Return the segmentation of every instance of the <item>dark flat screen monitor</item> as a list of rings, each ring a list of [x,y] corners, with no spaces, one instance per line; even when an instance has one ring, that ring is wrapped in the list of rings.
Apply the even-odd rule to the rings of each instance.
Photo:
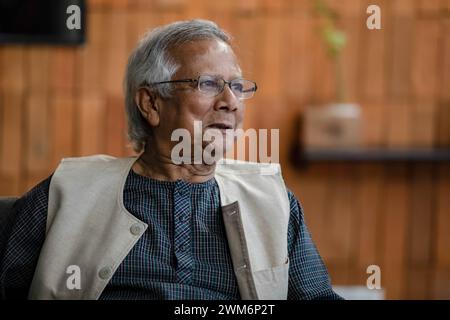
[[[51,44],[78,45],[84,43],[85,39],[86,17],[86,5],[84,0],[0,0],[0,45],[5,44]]]

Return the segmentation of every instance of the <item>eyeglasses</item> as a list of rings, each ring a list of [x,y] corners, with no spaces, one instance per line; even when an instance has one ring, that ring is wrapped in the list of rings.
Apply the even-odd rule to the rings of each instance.
[[[151,84],[154,85],[170,83],[192,83],[197,85],[197,89],[203,94],[212,97],[216,96],[223,92],[226,83],[229,87],[237,99],[247,99],[252,98],[257,89],[257,86],[255,82],[241,78],[237,78],[230,81],[227,81],[222,78],[208,75],[201,75],[196,79],[185,79],[168,81],[156,82]]]

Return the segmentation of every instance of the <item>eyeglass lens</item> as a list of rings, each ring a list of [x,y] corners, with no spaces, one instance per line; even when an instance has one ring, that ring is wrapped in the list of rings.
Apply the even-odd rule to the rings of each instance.
[[[223,79],[216,77],[204,75],[199,77],[198,82],[198,89],[202,92],[211,96],[219,95],[223,90],[226,83]],[[256,90],[256,85],[251,81],[243,79],[235,79],[227,83],[234,94],[238,98],[244,99],[251,98]]]

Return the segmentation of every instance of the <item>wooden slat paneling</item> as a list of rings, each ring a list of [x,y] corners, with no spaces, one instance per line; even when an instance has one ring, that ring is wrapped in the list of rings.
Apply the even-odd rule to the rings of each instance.
[[[103,50],[107,50],[106,60],[101,70],[102,76],[104,79],[104,90],[107,95],[116,97],[122,95],[122,90],[123,76],[126,64],[128,52],[127,51],[127,21],[126,12],[113,10],[115,11],[108,12],[105,17],[105,22],[103,25],[104,30],[103,35],[104,46]]]
[[[26,143],[26,148],[22,151],[22,155],[20,155],[26,159],[25,165],[27,177],[25,183],[25,189],[28,189],[34,185],[36,180],[40,180],[46,173],[49,167],[51,152],[50,146],[49,131],[49,98],[47,94],[43,93],[33,93],[26,96],[25,103],[25,113],[26,135],[25,139]]]
[[[382,283],[388,298],[450,298],[450,242],[447,230],[450,223],[449,183],[450,179],[448,164],[417,164],[413,165],[384,163],[352,164],[313,164],[301,171],[289,159],[289,153],[299,134],[295,122],[307,107],[335,101],[335,66],[326,54],[324,44],[318,33],[321,22],[313,12],[311,0],[270,1],[266,0],[235,1],[181,0],[88,0],[87,43],[80,47],[8,46],[0,47],[0,195],[22,193],[52,172],[62,157],[107,153],[117,156],[133,154],[126,144],[122,89],[123,71],[129,54],[145,31],[174,20],[198,18],[212,19],[232,34],[245,77],[257,81],[259,88],[255,98],[246,102],[245,128],[280,128],[280,159],[287,184],[302,202],[309,228],[335,283],[365,285],[367,265],[381,265]],[[337,13],[337,26],[347,32],[348,43],[342,58],[347,100],[361,104],[363,114],[363,140],[365,146],[398,148],[409,147],[450,147],[450,0],[377,0],[328,0],[329,4]],[[382,30],[367,30],[366,25],[366,7],[371,4],[380,5]]]
[[[409,177],[406,166],[399,164],[392,164],[386,168],[386,175],[389,179],[389,183],[385,185],[383,198],[385,203],[382,210],[383,220],[382,231],[384,235],[383,248],[384,255],[381,270],[384,284],[386,285],[386,293],[388,299],[401,299],[405,293],[406,278],[405,271],[407,261],[406,257],[408,220],[410,209]]]
[[[434,101],[425,99],[418,99],[411,103],[411,107],[410,116],[412,126],[411,129],[411,145],[420,148],[431,148],[435,145],[436,133],[438,130],[438,105]],[[415,125],[413,124],[420,124],[421,125]]]
[[[26,180],[24,182],[24,188],[29,189],[38,181],[43,179],[48,169],[51,151],[49,135],[49,109],[50,65],[50,49],[47,47],[36,47],[30,49],[27,53],[26,60],[28,65],[27,84],[25,95],[25,128],[26,136],[22,155],[25,159]]]
[[[389,38],[388,46],[389,50],[389,61],[388,65],[389,75],[389,94],[391,99],[403,101],[411,94],[411,76],[412,70],[411,51],[413,47],[413,41],[415,34],[415,30],[414,8],[409,0],[398,0],[391,3],[391,11],[384,15],[386,23],[385,24]]]
[[[77,124],[77,133],[78,137],[77,150],[78,155],[83,156],[101,153],[105,153],[105,145],[104,141],[105,135],[105,99],[101,96],[92,95],[83,97],[78,102],[78,107],[79,121]]]
[[[22,157],[23,152],[22,147],[23,140],[24,106],[24,99],[23,94],[26,85],[25,80],[26,67],[25,58],[25,50],[21,47],[3,47],[0,63],[1,77],[0,75],[1,84],[0,93],[2,114],[0,126],[0,190],[2,195],[15,195],[21,192],[20,186],[23,174]]]
[[[50,68],[49,72],[50,76],[50,86],[49,90],[52,95],[70,95],[74,93],[74,90],[76,78],[76,64],[75,66],[76,50],[69,48],[62,48],[58,47],[50,50]]]
[[[387,135],[387,121],[389,106],[385,102],[381,102],[377,103],[367,101],[362,103],[362,121],[363,125],[361,129],[363,135],[362,140],[363,145],[370,147],[385,147]]]
[[[106,153],[116,156],[121,156],[123,153],[124,146],[126,143],[126,137],[125,116],[122,98],[109,97],[106,102],[106,110],[104,110],[106,119]]]
[[[270,97],[280,97],[283,93],[285,80],[282,77],[283,63],[282,59],[283,41],[284,37],[282,35],[282,17],[278,16],[259,16],[255,18],[256,20],[258,32],[254,35],[258,37],[258,47],[261,48],[256,58],[259,66],[255,71],[255,76],[258,80],[261,94]]]
[[[21,93],[25,88],[26,83],[25,82],[26,69],[25,68],[25,51],[23,47],[12,46],[3,48],[1,64],[2,77],[1,78],[2,82],[1,87],[5,93],[12,92]]]
[[[93,11],[88,14],[87,23],[90,26],[87,31],[87,38],[90,44],[81,48],[77,51],[76,64],[79,69],[76,83],[78,92],[79,89],[81,95],[98,94],[104,88],[105,78],[105,70],[103,67],[103,63],[107,54],[104,50],[105,48],[105,37],[108,30],[104,28],[106,18],[106,14],[100,11]]]
[[[360,62],[358,66],[358,74],[360,83],[359,86],[359,97],[364,101],[369,101],[372,103],[378,103],[382,101],[386,98],[387,76],[387,52],[386,43],[388,35],[388,28],[386,22],[387,5],[386,1],[377,1],[377,4],[380,8],[382,13],[381,20],[382,30],[370,30],[363,26],[361,33],[359,53],[360,57]],[[373,1],[368,0],[364,2],[363,8],[367,8]],[[367,22],[362,21],[363,25]],[[367,19],[367,15],[363,16]]]
[[[411,104],[408,102],[398,102],[396,103],[387,103],[387,114],[385,118],[387,120],[385,126],[386,130],[386,143],[388,147],[393,148],[407,148],[412,146],[412,137],[413,127],[411,109]]]
[[[447,19],[442,19],[441,25],[441,36],[442,34],[441,50],[440,54],[441,58],[441,64],[439,67],[439,74],[440,90],[439,95],[441,99],[445,101],[450,102],[450,92],[448,84],[450,83],[450,31],[449,33],[450,27],[450,18],[445,18]]]
[[[436,193],[437,200],[436,203],[436,220],[435,224],[436,232],[435,248],[436,256],[434,267],[431,271],[433,272],[433,282],[432,297],[436,299],[449,299],[450,295],[450,234],[448,231],[448,226],[450,226],[450,164],[445,164],[440,167],[437,172]]]
[[[436,15],[440,13],[444,7],[445,0],[444,1],[440,0],[418,0],[418,9],[419,13],[423,14],[432,15]]]
[[[437,228],[437,252],[437,264],[450,269],[450,233],[447,231],[450,224],[450,164],[445,164],[440,167],[438,171],[437,182],[437,220],[436,224]]]
[[[412,86],[412,90],[417,98],[427,99],[431,99],[436,96],[438,89],[438,82],[440,73],[438,72],[439,68],[438,59],[440,58],[439,51],[441,46],[440,25],[439,21],[432,19],[419,19],[416,23],[414,41],[414,47],[412,50],[412,62],[413,68],[411,68]]]
[[[321,23],[316,18],[312,26],[313,38],[309,49],[312,56],[313,75],[310,81],[314,84],[312,85],[313,91],[313,97],[312,101],[316,103],[327,103],[330,101],[335,101],[336,97],[335,86],[336,86],[334,73],[335,69],[335,65],[330,60],[326,52],[326,47],[319,35],[319,30]]]
[[[326,238],[332,249],[327,256],[330,261],[340,266],[339,272],[335,272],[335,280],[339,283],[348,283],[350,279],[350,261],[352,257],[352,234],[354,229],[352,224],[354,220],[354,208],[352,198],[355,182],[352,178],[352,167],[348,164],[336,164],[333,169],[333,173],[328,182],[330,186],[329,193],[326,197],[325,222],[323,227],[326,231]]]
[[[75,134],[76,118],[75,99],[70,95],[56,94],[51,96],[49,104],[51,109],[51,131],[50,135],[51,139],[50,143],[52,148],[51,157],[51,161],[52,165],[50,169],[54,170],[62,158],[66,157],[70,157],[76,154],[75,142],[77,138]]]
[[[340,19],[337,24],[341,27],[347,38],[347,44],[342,53],[343,77],[342,81],[343,81],[345,93],[345,101],[356,101],[358,93],[358,84],[360,80],[360,75],[359,71],[360,59],[361,42],[363,35],[362,30],[365,29],[365,12],[361,5],[361,1],[355,2],[345,0],[346,2],[339,1],[338,14],[340,13]]]
[[[434,170],[433,165],[427,164],[416,164],[413,168],[411,187],[411,201],[410,218],[408,232],[409,236],[408,257],[409,271],[407,285],[408,298],[415,299],[428,299],[430,290],[430,265],[432,261],[432,245],[434,230],[433,231],[434,213]]]
[[[379,257],[378,250],[379,244],[382,240],[383,234],[379,232],[381,223],[380,219],[381,213],[384,209],[383,200],[383,189],[385,182],[384,169],[382,164],[365,164],[359,166],[356,170],[355,188],[351,198],[354,198],[355,222],[355,235],[357,236],[352,238],[352,242],[356,249],[355,256],[351,266],[351,271],[353,275],[353,283],[360,285],[365,285],[368,276],[366,272],[368,266],[373,265],[381,266],[383,257]]]
[[[308,49],[311,48],[314,30],[312,29],[313,21],[312,17],[302,16],[292,16],[284,21],[283,32],[285,39],[285,43],[283,52],[284,70],[297,70],[294,72],[283,72],[282,79],[286,94],[289,99],[300,102],[296,107],[296,110],[300,111],[301,105],[311,99],[313,88],[310,80],[313,75],[312,62],[312,56]]]
[[[439,103],[437,113],[438,122],[437,123],[438,129],[437,128],[436,145],[443,147],[450,147],[450,92],[449,88],[450,78],[450,31],[450,18],[445,18],[441,23],[442,44],[440,73],[439,80],[440,78]]]
[[[24,138],[23,127],[24,129],[24,98],[22,94],[6,92],[2,97],[3,115],[0,130],[2,142],[1,145],[0,173],[1,179],[0,186],[2,195],[16,195],[22,192],[21,185],[23,174],[23,150],[22,145]]]
[[[326,233],[323,226],[327,225],[326,215],[327,203],[324,199],[328,199],[330,186],[329,185],[329,176],[331,171],[328,165],[320,164],[314,164],[309,167],[308,172],[300,176],[298,185],[288,180],[288,184],[303,205],[305,217],[311,233],[316,244],[320,252],[323,256],[328,264],[332,255],[332,244],[326,238]]]

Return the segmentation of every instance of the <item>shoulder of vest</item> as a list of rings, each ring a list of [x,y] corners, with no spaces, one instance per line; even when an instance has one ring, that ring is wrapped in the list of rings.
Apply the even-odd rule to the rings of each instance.
[[[109,161],[117,159],[118,158],[109,155],[103,154],[96,154],[96,155],[77,157],[70,157],[64,158],[60,161],[63,162],[102,162]]]
[[[94,174],[96,169],[105,169],[109,167],[114,168],[121,167],[130,161],[132,157],[117,158],[109,155],[101,154],[88,156],[78,157],[73,157],[63,158],[60,163],[58,169],[64,168],[65,170],[69,169],[78,170],[88,169]]]
[[[249,174],[253,174],[272,175],[281,173],[281,166],[277,163],[261,163],[230,159],[222,159],[217,162],[216,168],[216,172],[221,173]]]

